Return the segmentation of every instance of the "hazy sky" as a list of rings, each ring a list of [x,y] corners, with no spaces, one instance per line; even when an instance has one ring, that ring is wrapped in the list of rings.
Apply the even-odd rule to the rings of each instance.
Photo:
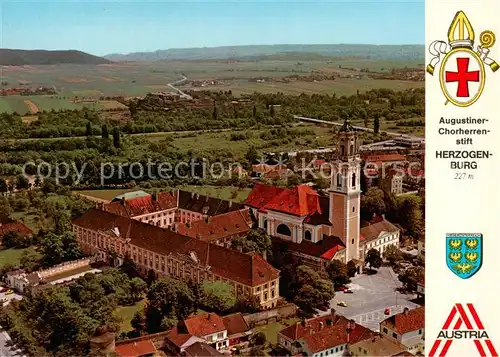
[[[424,1],[395,0],[385,1],[372,0],[359,2],[321,1],[277,1],[273,2],[257,1],[141,1],[22,1],[0,0],[1,6],[0,47],[7,48],[34,49],[77,49],[98,55],[144,51],[153,51],[158,49],[261,44],[424,44]]]

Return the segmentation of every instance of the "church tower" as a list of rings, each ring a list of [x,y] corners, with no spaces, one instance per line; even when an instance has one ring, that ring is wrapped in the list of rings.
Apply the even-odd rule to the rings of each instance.
[[[356,131],[346,118],[343,125],[338,132],[338,144],[336,150],[336,158],[332,164],[332,174],[330,191],[330,209],[331,235],[339,237],[346,246],[346,258],[345,262],[355,259],[359,259],[360,231],[360,203],[361,189],[360,185],[361,173],[361,161],[359,153],[360,140]]]

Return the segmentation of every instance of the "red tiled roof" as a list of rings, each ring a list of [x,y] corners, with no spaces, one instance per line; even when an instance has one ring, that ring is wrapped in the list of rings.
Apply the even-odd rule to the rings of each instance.
[[[282,192],[286,190],[285,189],[270,185],[267,185],[256,183],[246,200],[244,201],[244,205],[259,209],[263,208],[267,203],[277,196]]]
[[[185,235],[190,237],[212,242],[217,240],[244,234],[248,232],[252,225],[252,220],[248,209],[242,209],[244,210],[239,210],[192,222],[188,224],[177,224],[176,231],[180,234]]]
[[[118,229],[122,239],[130,239],[130,244],[159,254],[166,255],[170,254],[187,255],[194,253],[201,264],[209,267],[214,274],[250,286],[257,286],[279,277],[279,271],[273,267],[259,256],[254,254],[247,254],[179,234],[175,232],[131,219],[95,209],[91,209],[83,215],[73,221],[74,225],[96,231],[107,232],[110,236],[113,229]]]
[[[300,322],[290,326],[279,332],[293,341],[302,340],[307,346],[311,353],[319,352],[342,344],[346,344],[348,339],[346,329],[350,323],[351,329],[349,336],[349,342],[353,343],[376,336],[376,333],[362,326],[348,320],[344,317],[336,314],[333,316],[330,314],[305,321],[305,326]]]
[[[153,343],[149,340],[144,340],[140,341],[121,344],[115,347],[115,352],[122,357],[136,357],[143,356],[149,354],[155,353],[156,349]]]
[[[236,313],[222,317],[223,322],[227,330],[227,332],[228,336],[229,336],[246,332],[246,331],[251,330],[243,317],[244,316],[240,313]]]
[[[188,318],[184,320],[184,324],[189,334],[199,337],[203,337],[209,335],[226,330],[223,320],[219,315],[212,313],[207,313],[209,314],[198,315]]]
[[[381,322],[385,325],[395,330],[400,334],[402,334],[422,329],[425,327],[425,307],[423,306],[410,310],[394,315]]]
[[[311,215],[317,212],[321,214],[321,209],[317,191],[306,185],[299,185],[291,189],[283,190],[283,191],[267,203],[263,208],[266,210],[272,210],[286,213],[302,217]]]
[[[404,161],[406,160],[406,156],[401,154],[386,154],[384,155],[372,155],[366,156],[364,160],[367,162],[381,162],[400,161]]]
[[[179,347],[183,346],[191,337],[193,337],[191,334],[180,332],[177,327],[174,327],[166,337],[166,339],[167,339],[175,345]]]
[[[18,233],[22,235],[31,235],[34,233],[28,227],[21,222],[10,222],[8,223],[0,224],[0,237],[7,233],[8,232],[13,231]]]
[[[134,217],[170,209],[177,207],[177,195],[169,192],[159,192],[155,198],[152,196],[147,196],[121,201],[116,201],[103,205],[103,210],[108,212],[126,217]]]

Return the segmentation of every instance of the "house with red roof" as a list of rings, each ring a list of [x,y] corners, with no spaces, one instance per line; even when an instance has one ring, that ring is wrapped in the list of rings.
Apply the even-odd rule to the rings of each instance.
[[[72,221],[73,229],[79,245],[83,252],[94,255],[99,259],[108,263],[113,266],[121,265],[126,257],[133,259],[141,273],[146,274],[151,270],[158,276],[166,276],[184,281],[191,281],[199,283],[205,280],[218,281],[224,281],[232,286],[236,296],[244,295],[253,295],[258,297],[263,308],[271,308],[276,306],[279,298],[279,271],[266,262],[263,257],[255,253],[248,254],[213,244],[208,241],[187,236],[171,230],[162,228],[133,219],[96,209],[92,209]]]
[[[332,309],[330,314],[298,322],[281,330],[278,335],[278,344],[293,356],[297,355],[314,357],[327,356],[339,357],[346,355],[349,347],[352,344],[375,337],[377,333],[366,328],[338,314]]]
[[[421,306],[411,310],[407,308],[404,308],[403,312],[392,316],[380,322],[380,332],[382,336],[399,343],[405,346],[407,351],[414,354],[424,354],[425,336],[425,307]]]
[[[253,221],[249,209],[241,209],[243,210],[234,211],[207,218],[189,223],[177,223],[174,230],[180,234],[199,239],[222,246],[230,247],[232,239],[236,237],[242,237],[247,235],[253,225]]]
[[[25,236],[29,236],[33,235],[33,231],[29,228],[23,223],[18,221],[13,220],[7,216],[1,216],[0,219],[0,240],[6,233],[11,232],[15,232],[21,235]]]
[[[109,203],[101,205],[98,208],[106,212],[130,218],[146,223],[165,228],[174,226],[177,223],[188,223],[205,219],[209,217],[239,210],[244,208],[241,204],[208,196],[201,195],[197,193],[180,190],[175,190],[166,192],[160,192],[149,194],[143,191],[139,191],[129,192],[118,196]]]
[[[279,239],[298,257],[306,264],[322,269],[333,259],[338,259],[345,263],[352,261],[359,267],[363,265],[360,259],[363,255],[364,248],[361,242],[360,226],[361,170],[361,159],[359,153],[360,142],[356,131],[346,119],[338,134],[338,147],[335,151],[337,157],[328,165],[331,169],[331,184],[327,194],[322,194],[307,185],[301,185],[291,188],[280,188],[269,185],[256,184],[243,204],[250,209],[258,222],[258,227],[263,229],[274,239]]]
[[[226,350],[231,346],[247,341],[252,332],[241,314],[237,313],[222,317],[214,313],[207,313],[189,317],[178,323],[165,338],[164,345],[167,350],[173,353],[181,354],[192,345],[196,343],[205,343],[218,351]]]

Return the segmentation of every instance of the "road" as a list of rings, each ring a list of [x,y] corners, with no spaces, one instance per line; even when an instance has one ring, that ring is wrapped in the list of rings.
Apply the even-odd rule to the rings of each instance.
[[[383,313],[386,308],[390,308],[390,315],[396,314],[402,312],[405,306],[411,309],[419,306],[411,301],[416,295],[407,295],[397,292],[396,288],[402,286],[396,275],[390,267],[380,267],[376,275],[360,275],[353,278],[351,284],[348,285],[354,293],[352,294],[347,294],[343,292],[336,292],[335,298],[330,301],[330,306],[335,309],[340,314],[350,319],[354,319],[358,323],[375,331],[379,331],[379,323],[389,316]],[[336,304],[341,301],[347,302],[348,307],[341,307]],[[320,315],[326,314],[330,312],[321,312]]]
[[[177,85],[178,85],[186,81],[187,79],[187,77],[183,75],[182,78],[174,82],[168,84],[168,88],[169,87],[177,92],[178,94],[187,99],[192,100],[193,98],[189,95],[185,93],[179,89],[174,86]]]
[[[11,339],[7,332],[3,330],[3,329],[0,325],[0,356],[3,357],[12,357],[23,356],[22,351],[18,349],[14,346],[10,346],[11,340]]]
[[[325,124],[338,126],[342,126],[344,124],[343,123],[328,121],[312,118],[294,115],[294,118],[303,121],[316,123],[321,124]],[[354,126],[352,127],[358,130],[372,132],[375,130],[374,129],[358,126]],[[387,135],[394,136],[399,136],[403,135],[402,133],[392,132],[380,130],[380,133],[386,133]],[[421,140],[424,138],[420,137],[411,135],[404,134],[413,139],[419,140]]]

